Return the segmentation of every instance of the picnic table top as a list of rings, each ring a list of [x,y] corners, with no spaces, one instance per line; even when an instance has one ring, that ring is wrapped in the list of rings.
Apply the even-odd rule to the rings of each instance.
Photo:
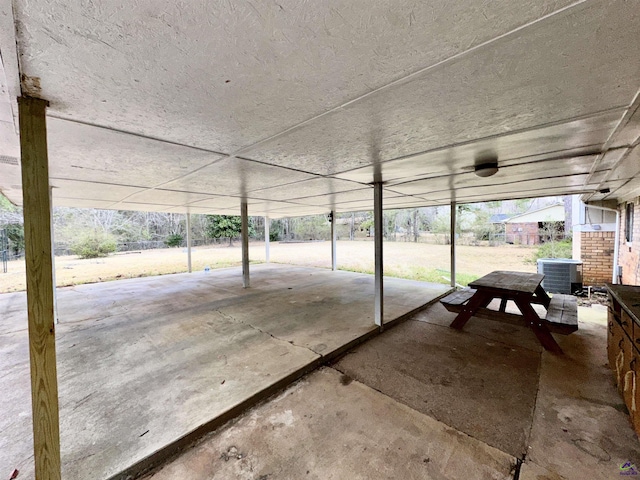
[[[494,271],[470,283],[469,287],[476,289],[480,288],[511,291],[533,294],[539,286],[545,275],[535,273],[505,271]]]

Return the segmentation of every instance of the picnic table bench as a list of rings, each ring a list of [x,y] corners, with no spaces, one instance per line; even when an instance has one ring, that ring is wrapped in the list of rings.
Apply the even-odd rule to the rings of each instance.
[[[545,348],[557,353],[562,351],[549,332],[566,335],[578,330],[576,298],[570,295],[555,295],[550,298],[541,286],[543,275],[518,272],[495,271],[469,284],[469,288],[456,291],[440,300],[447,310],[459,314],[450,326],[460,330],[472,316],[517,325],[527,324]],[[507,302],[512,300],[516,305],[521,313],[506,312]],[[534,304],[541,304],[546,310],[546,314],[542,319],[533,307]],[[499,310],[487,307],[495,299],[500,299]]]

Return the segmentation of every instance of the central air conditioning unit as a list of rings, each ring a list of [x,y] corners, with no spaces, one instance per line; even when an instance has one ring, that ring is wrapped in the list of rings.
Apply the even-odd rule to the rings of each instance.
[[[537,267],[538,273],[545,275],[542,284],[544,290],[550,293],[569,294],[576,294],[581,293],[583,288],[582,277],[582,262],[578,260],[559,258],[547,258],[537,260]]]

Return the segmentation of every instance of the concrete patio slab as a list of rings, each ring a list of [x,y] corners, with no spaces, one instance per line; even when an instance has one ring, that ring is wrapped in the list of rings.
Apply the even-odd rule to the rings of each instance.
[[[236,479],[390,479],[457,480],[461,479],[494,480],[510,478],[515,462],[514,458],[410,408],[356,381],[352,381],[331,368],[322,368],[289,388],[276,398],[252,410],[150,476],[148,480],[171,480],[179,478],[193,480]]]
[[[541,349],[540,345],[529,342],[527,334],[534,336],[524,328],[473,318],[462,332],[448,327],[455,316],[436,303],[391,331],[368,342],[336,362],[335,368],[361,382],[415,409],[516,457],[525,454],[537,392]],[[527,344],[528,349],[517,343]]]
[[[620,478],[620,465],[628,461],[640,466],[640,446],[637,436],[631,426],[626,408],[613,382],[613,375],[608,365],[606,349],[606,309],[590,308],[579,308],[579,331],[558,341],[565,354],[560,357],[543,352],[539,391],[535,412],[527,460],[549,472],[548,478],[584,479],[603,479]]]
[[[127,280],[59,289],[57,339],[63,479],[107,479],[193,431],[201,432],[204,425],[270,393],[317,366],[332,353],[377,330],[373,323],[373,279],[368,275],[270,264],[252,266],[252,288],[243,290],[239,268]],[[0,295],[0,362],[3,366],[0,381],[2,391],[0,425],[0,477],[9,476],[15,467],[24,479],[33,477],[28,344],[24,293]],[[390,278],[386,280],[386,320],[402,316],[448,291],[446,286]]]
[[[472,478],[496,478],[527,480],[571,480],[620,478],[620,459],[638,464],[638,440],[632,429],[606,363],[606,307],[578,308],[580,329],[568,337],[557,337],[566,354],[560,357],[541,350],[528,328],[474,319],[460,332],[447,328],[453,316],[435,304],[410,317],[408,321],[355,348],[330,367],[310,375],[287,392],[246,413],[240,420],[227,424],[196,447],[188,449],[151,476],[149,480],[229,478]],[[490,469],[501,455],[507,465],[516,465],[514,455],[486,444],[482,439],[503,442],[509,450],[516,444],[521,467]],[[417,398],[439,406],[433,411],[425,412]],[[434,469],[420,471],[419,458],[426,464],[434,463]],[[520,400],[527,408],[512,404],[510,396]],[[501,416],[515,422],[511,427],[501,422]],[[438,424],[453,435],[440,435]],[[445,415],[447,422],[436,421],[435,415]],[[381,411],[380,404],[399,406]],[[336,378],[337,368],[348,372]],[[459,439],[473,440],[461,447]],[[492,360],[483,349],[495,354]],[[461,416],[453,414],[469,409]]]

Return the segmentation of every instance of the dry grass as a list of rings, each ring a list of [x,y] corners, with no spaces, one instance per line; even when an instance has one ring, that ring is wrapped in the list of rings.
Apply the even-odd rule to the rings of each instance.
[[[115,254],[106,258],[81,260],[74,256],[56,257],[56,282],[58,286],[64,286],[128,278],[186,272],[186,249],[174,248]],[[435,282],[448,283],[450,263],[449,258],[449,246],[418,243],[387,242],[384,246],[384,261],[385,275]],[[465,284],[473,279],[495,270],[535,271],[535,265],[527,264],[525,260],[532,256],[533,248],[507,245],[498,247],[457,246],[457,278],[459,283]],[[270,247],[270,260],[274,262],[327,268],[331,267],[330,242],[313,242],[309,243],[272,243]],[[337,248],[338,268],[369,273],[373,272],[373,241],[339,241]],[[207,264],[213,269],[241,265],[241,253],[239,243],[231,247],[223,246],[197,247],[192,252],[193,271],[203,270]],[[8,263],[9,270],[7,274],[0,274],[0,293],[25,290],[25,268],[23,260]],[[264,243],[251,243],[250,248],[250,260],[255,263],[265,262]]]

